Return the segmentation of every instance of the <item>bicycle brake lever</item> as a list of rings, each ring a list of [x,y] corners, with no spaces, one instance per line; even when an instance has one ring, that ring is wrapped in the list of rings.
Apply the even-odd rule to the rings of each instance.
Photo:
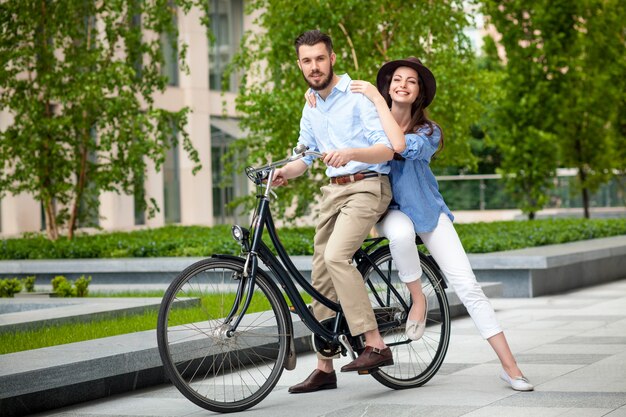
[[[270,194],[275,198],[273,199],[277,199],[277,194],[270,188],[269,190]],[[267,188],[268,187],[267,184],[261,184],[260,186],[263,188]]]

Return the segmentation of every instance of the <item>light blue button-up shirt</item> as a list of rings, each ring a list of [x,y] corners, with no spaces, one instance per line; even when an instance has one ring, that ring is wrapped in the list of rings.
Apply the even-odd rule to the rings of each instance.
[[[301,117],[299,144],[304,144],[311,150],[323,152],[345,148],[364,148],[379,144],[383,144],[392,150],[392,146],[383,129],[375,107],[371,101],[364,95],[359,93],[352,93],[349,88],[351,80],[348,74],[344,74],[324,101],[316,91],[316,107],[310,107],[306,102]],[[344,166],[337,168],[327,167],[326,175],[330,177],[353,174],[365,170],[375,171],[385,174],[390,173],[389,163],[373,164],[351,161]],[[302,159],[307,165],[311,164],[314,158],[309,156]]]
[[[405,160],[392,160],[390,178],[392,188],[393,200],[389,208],[398,209],[411,218],[417,233],[432,232],[436,227],[441,213],[445,214],[453,221],[454,217],[445,203],[443,198],[439,191],[436,179],[429,166],[432,157],[438,148],[441,137],[441,129],[435,124],[431,135],[430,128],[426,126],[420,127],[415,134],[405,134],[406,150],[400,154]]]

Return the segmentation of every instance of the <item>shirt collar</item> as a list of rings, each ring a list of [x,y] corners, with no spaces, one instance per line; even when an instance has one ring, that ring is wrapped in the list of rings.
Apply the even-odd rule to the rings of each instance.
[[[345,92],[348,90],[351,80],[350,76],[346,73],[341,76],[339,82],[335,85],[334,89],[336,89],[340,91]]]
[[[333,90],[337,90],[344,93],[348,91],[350,83],[352,80],[350,76],[346,73],[346,74],[341,75],[339,80],[337,84],[333,87]],[[316,96],[320,97],[321,100],[321,97],[318,91],[314,90],[312,90]],[[332,90],[329,96],[332,95]]]

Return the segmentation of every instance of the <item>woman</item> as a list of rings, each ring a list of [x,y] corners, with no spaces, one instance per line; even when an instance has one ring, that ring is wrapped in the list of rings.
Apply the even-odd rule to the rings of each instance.
[[[466,308],[483,338],[487,340],[497,355],[502,365],[500,377],[515,390],[529,391],[534,389],[533,385],[524,377],[514,358],[504,334],[496,319],[494,310],[477,282],[466,254],[452,223],[453,217],[438,190],[438,185],[429,165],[431,158],[443,148],[443,135],[440,127],[426,116],[425,109],[433,100],[436,92],[436,82],[433,73],[416,58],[410,58],[388,62],[381,67],[377,76],[377,89],[367,82],[354,80],[351,84],[352,92],[363,94],[375,104],[384,129],[397,153],[391,163],[391,180],[393,200],[386,215],[377,226],[380,233],[389,239],[392,256],[396,263],[401,281],[406,283],[414,302],[406,324],[407,335],[416,341],[423,335],[426,323],[427,300],[422,291],[420,279],[422,272],[415,242],[415,232],[419,235]],[[307,100],[312,101],[307,94]]]

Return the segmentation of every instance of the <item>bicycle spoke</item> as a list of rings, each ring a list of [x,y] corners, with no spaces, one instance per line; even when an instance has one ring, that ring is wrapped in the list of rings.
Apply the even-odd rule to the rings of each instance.
[[[392,321],[383,323],[379,321],[379,326],[391,327],[381,333],[386,343],[392,350],[394,365],[381,368],[371,375],[380,382],[394,389],[414,387],[422,385],[432,378],[441,365],[445,356],[449,339],[449,311],[444,289],[441,286],[442,278],[430,265],[422,260],[422,290],[428,301],[427,325],[423,336],[415,341],[408,339],[404,331],[404,324],[408,316],[411,303],[410,293],[404,283],[400,281],[388,248],[383,246],[370,256],[371,262],[378,267],[374,267],[369,261],[362,261],[359,268],[366,280],[373,308],[386,312],[377,319]]]
[[[282,296],[274,291],[265,277],[258,275],[256,289],[250,294],[252,302],[231,336],[226,335],[232,326],[223,319],[230,313],[236,299],[237,281],[244,263],[218,259],[207,259],[191,266],[173,282],[165,296],[159,316],[159,350],[171,380],[184,395],[196,404],[213,411],[223,412],[244,410],[254,405],[269,393],[280,377],[288,346],[288,317]],[[232,324],[242,312],[236,311]],[[243,308],[243,300],[237,309]]]

